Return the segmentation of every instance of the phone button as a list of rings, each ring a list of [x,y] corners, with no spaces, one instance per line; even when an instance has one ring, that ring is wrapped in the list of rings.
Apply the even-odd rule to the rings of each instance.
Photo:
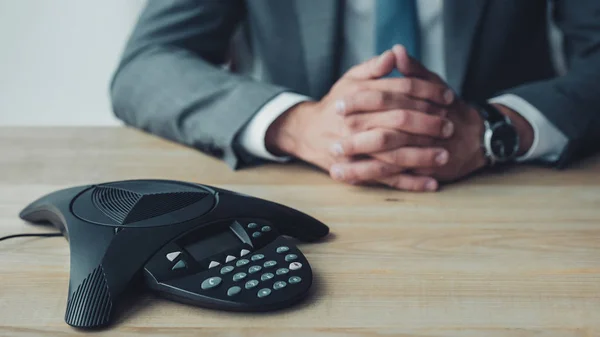
[[[261,276],[261,281],[266,281],[271,279],[275,276],[271,273],[266,273]]]
[[[288,281],[291,284],[296,284],[301,282],[303,280],[298,276],[293,276],[289,278]]]
[[[180,260],[172,267],[172,271],[173,270],[183,269],[187,267],[187,265],[184,260]]]
[[[246,282],[245,287],[246,289],[250,289],[256,287],[259,283],[259,281],[257,280],[250,280]]]
[[[246,278],[247,274],[243,272],[238,272],[240,273],[236,273],[233,277],[233,281],[236,282],[241,280],[245,278]]]
[[[290,262],[289,269],[292,270],[297,270],[301,268],[302,266],[302,264],[298,262],[292,262],[291,264]]]
[[[262,254],[257,254],[251,257],[252,262],[253,261],[256,261],[264,259],[264,255]]]
[[[289,252],[289,247],[285,246],[281,246],[276,249],[276,252],[280,254],[287,252],[288,250]]]
[[[227,295],[231,297],[236,295],[241,292],[241,287],[237,286],[232,286],[234,287],[229,288],[227,292]]]
[[[213,288],[214,288],[221,284],[222,280],[220,277],[212,277],[207,279],[202,282],[201,287],[203,290],[207,290]]]
[[[289,271],[289,269],[285,268],[281,268],[276,271],[276,275],[283,275],[288,273]]]
[[[240,267],[245,265],[249,263],[250,261],[246,259],[241,259],[236,262],[236,267]]]
[[[166,258],[171,262],[172,262],[182,253],[179,251],[174,251],[176,252],[171,252],[167,254],[166,253]]]
[[[262,265],[266,268],[269,268],[273,267],[277,265],[277,262],[273,260],[271,260],[266,262]]]
[[[287,286],[286,282],[282,281],[278,281],[274,283],[273,288],[274,290],[278,290],[283,288]]]
[[[286,262],[290,262],[295,260],[299,257],[295,254],[289,254],[285,256],[285,260]]]
[[[271,294],[271,289],[267,288],[262,288],[264,289],[259,290],[257,294],[258,297],[261,298],[268,296]]]

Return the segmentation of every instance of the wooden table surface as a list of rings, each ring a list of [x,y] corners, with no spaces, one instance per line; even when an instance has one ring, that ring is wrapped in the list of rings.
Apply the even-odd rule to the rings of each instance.
[[[233,172],[225,164],[193,150],[126,128],[0,128],[0,236],[16,233],[51,231],[22,222],[16,215],[24,205],[43,194],[69,186],[124,179],[161,178],[201,182],[284,203],[312,215],[330,226],[332,234],[325,242],[299,245],[315,270],[315,285],[310,298],[292,309],[266,314],[241,314],[212,311],[171,302],[148,293],[132,299],[112,328],[94,334],[102,336],[373,336],[490,336],[583,337],[600,336],[600,157],[589,159],[561,172],[543,168],[521,167],[500,173],[482,175],[447,187],[437,194],[413,194],[384,189],[346,186],[331,181],[326,175],[301,165],[273,165]],[[69,248],[64,238],[22,238],[0,242],[0,336],[68,336],[81,334],[64,323],[69,267]]]

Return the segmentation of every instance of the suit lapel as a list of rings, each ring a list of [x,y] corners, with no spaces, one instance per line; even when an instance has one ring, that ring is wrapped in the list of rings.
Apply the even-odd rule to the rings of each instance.
[[[339,54],[340,49],[338,36],[341,23],[341,19],[339,16],[340,5],[339,0],[295,0],[295,6],[297,13],[297,17],[305,63],[307,80],[309,85],[309,93],[312,97],[319,98],[327,93],[334,81],[338,66]]]
[[[446,75],[448,84],[459,93],[461,93],[467,71],[472,49],[472,45],[480,22],[487,4],[488,0],[446,0],[444,3],[444,37],[446,54]]]

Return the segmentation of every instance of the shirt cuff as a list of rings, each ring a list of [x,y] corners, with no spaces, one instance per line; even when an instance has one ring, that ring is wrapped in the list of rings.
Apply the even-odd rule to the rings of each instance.
[[[550,122],[538,109],[522,98],[513,94],[506,94],[491,99],[489,103],[501,104],[515,111],[528,121],[532,127],[534,132],[534,138],[533,143],[528,152],[516,159],[519,162],[535,160],[540,160],[550,163],[558,160],[568,142],[567,137]]]
[[[242,130],[239,137],[240,145],[249,153],[254,156],[264,159],[277,162],[285,162],[291,159],[288,157],[276,156],[269,152],[266,147],[265,140],[266,133],[270,125],[282,114],[299,103],[311,100],[309,97],[289,92],[285,92],[278,95],[265,104],[254,116],[246,126]]]

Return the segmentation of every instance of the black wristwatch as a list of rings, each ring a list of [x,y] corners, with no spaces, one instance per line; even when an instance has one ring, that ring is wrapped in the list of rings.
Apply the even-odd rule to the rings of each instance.
[[[484,125],[484,131],[482,143],[484,153],[489,165],[494,165],[498,163],[504,163],[512,161],[515,159],[519,149],[519,137],[516,129],[509,119],[496,108],[488,103],[478,104],[478,110],[482,118]]]

